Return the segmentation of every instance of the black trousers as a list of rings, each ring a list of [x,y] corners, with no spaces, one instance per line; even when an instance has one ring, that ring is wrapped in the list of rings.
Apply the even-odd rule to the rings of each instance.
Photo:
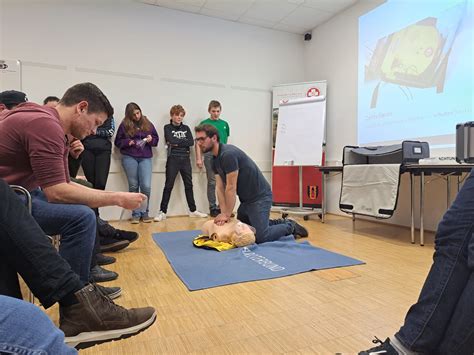
[[[18,280],[17,273],[21,275],[32,292],[41,302],[46,309],[67,295],[75,292],[84,286],[77,275],[72,271],[68,263],[60,256],[42,230],[28,212],[23,201],[14,193],[4,181],[0,179],[0,294],[18,298],[22,298]]]
[[[180,173],[184,184],[187,203],[190,211],[195,212],[196,208],[193,192],[192,177],[192,169],[189,155],[185,156],[178,156],[170,155],[167,160],[166,167],[166,178],[160,209],[166,214],[171,194],[177,174]]]
[[[106,185],[109,173],[111,160],[111,150],[97,150],[93,149],[91,150],[85,149],[81,156],[82,158],[82,167],[85,175],[88,181],[93,184],[94,189],[105,190]]]
[[[76,159],[75,159],[69,155],[68,156],[68,167],[70,176],[74,178],[77,176],[79,168],[80,168],[81,164],[82,154]]]

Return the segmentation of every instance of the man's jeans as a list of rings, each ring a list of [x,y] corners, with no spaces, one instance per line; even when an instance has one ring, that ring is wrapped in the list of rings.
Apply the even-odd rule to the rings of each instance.
[[[42,230],[35,221],[26,208],[23,201],[14,193],[4,181],[0,179],[0,294],[21,298],[21,293],[18,281],[17,273],[21,275],[30,289],[46,309],[67,295],[76,292],[85,285],[74,272],[66,261],[60,257]]]
[[[217,208],[216,199],[216,183],[215,174],[213,170],[212,165],[213,157],[212,152],[208,152],[203,154],[203,158],[206,171],[207,179],[207,196],[210,210]]]
[[[241,203],[238,209],[237,218],[241,221],[250,225],[256,229],[256,243],[261,243],[278,240],[280,238],[291,234],[293,228],[290,222],[283,220],[285,219],[271,220],[269,219],[272,202],[272,193],[252,203]]]
[[[55,326],[45,313],[44,313],[35,305],[17,299],[4,296],[0,296],[0,336],[0,353],[12,354],[35,355],[62,354],[60,355],[77,354],[76,350],[64,344],[64,333]]]
[[[397,339],[410,350],[425,353],[454,354],[458,355],[467,354],[472,355],[474,351],[474,240],[472,236],[474,229],[474,175],[472,171],[452,205],[443,217],[438,227],[435,239],[435,246],[434,261],[417,302],[409,310],[404,324],[396,335]]]
[[[49,235],[54,235],[59,234],[61,238],[59,253],[69,264],[74,272],[79,275],[80,279],[84,282],[88,282],[91,264],[91,260],[96,234],[96,218],[95,214],[91,208],[84,205],[48,203],[43,191],[38,189],[31,192],[32,200],[32,215],[44,232]]]
[[[122,155],[122,164],[128,180],[129,188],[129,192],[141,192],[147,196],[146,208],[140,207],[132,211],[132,217],[137,218],[148,216],[149,210],[149,204],[151,192],[152,168],[152,158],[136,158],[126,155]]]
[[[185,194],[189,210],[192,212],[196,211],[196,207],[193,193],[192,174],[191,162],[189,156],[180,156],[170,155],[167,160],[166,167],[166,179],[162,199],[160,206],[160,210],[166,214],[171,194],[178,172],[181,174],[185,190]]]

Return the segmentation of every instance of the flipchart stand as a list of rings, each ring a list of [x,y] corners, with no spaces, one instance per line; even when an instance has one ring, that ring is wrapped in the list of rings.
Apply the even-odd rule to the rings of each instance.
[[[321,166],[323,161],[323,156],[325,148],[326,128],[326,100],[325,96],[314,97],[280,101],[278,124],[277,128],[275,149],[274,166],[298,166],[299,184],[299,208],[287,207],[273,207],[271,211],[276,211],[281,212],[283,217],[291,214],[302,216],[306,220],[312,215],[322,215],[322,208],[304,208],[303,203],[303,175],[302,171],[304,166]]]

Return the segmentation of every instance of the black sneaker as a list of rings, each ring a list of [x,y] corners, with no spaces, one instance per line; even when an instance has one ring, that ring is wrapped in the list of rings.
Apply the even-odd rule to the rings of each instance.
[[[125,240],[131,243],[135,241],[139,238],[139,234],[135,232],[117,229],[115,230],[115,234],[111,237],[117,240]]]
[[[122,293],[122,289],[119,287],[105,287],[98,284],[95,284],[95,285],[103,294],[107,296],[111,299],[115,299],[119,297],[121,294]]]
[[[286,220],[291,223],[293,227],[292,234],[293,234],[295,238],[303,238],[308,237],[308,232],[306,228],[296,222],[296,221],[289,219]]]
[[[130,242],[126,240],[119,240],[114,238],[106,237],[102,237],[101,235],[100,240],[100,252],[115,252],[123,249],[129,246]]]
[[[105,282],[114,280],[118,278],[118,274],[115,272],[107,270],[98,265],[96,265],[91,269],[90,274],[90,278],[93,282],[97,283],[98,282]]]
[[[220,209],[216,207],[217,208],[211,208],[210,211],[210,216],[212,217],[216,217],[221,213]]]
[[[395,349],[390,343],[390,338],[388,338],[383,342],[379,339],[376,336],[375,339],[371,341],[375,344],[379,344],[379,345],[370,349],[363,351],[359,352],[359,355],[383,354],[390,355],[397,355],[399,354]]]
[[[116,262],[116,258],[102,254],[103,253],[99,253],[97,254],[96,255],[96,260],[97,264],[101,266],[106,265],[112,264]]]

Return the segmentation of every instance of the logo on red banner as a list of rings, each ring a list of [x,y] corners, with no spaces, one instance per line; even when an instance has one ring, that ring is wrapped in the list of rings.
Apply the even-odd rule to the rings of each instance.
[[[314,186],[308,185],[307,188],[307,195],[309,199],[315,200],[317,198],[318,194],[318,186]]]
[[[319,96],[320,94],[320,90],[318,88],[314,87],[310,88],[307,92],[306,96],[309,97]]]

